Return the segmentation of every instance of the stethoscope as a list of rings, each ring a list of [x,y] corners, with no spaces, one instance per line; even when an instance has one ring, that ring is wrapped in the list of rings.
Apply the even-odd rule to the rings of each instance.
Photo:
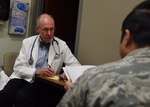
[[[55,55],[54,59],[58,59],[60,56],[60,49],[58,41],[54,38],[53,37],[52,42],[53,48],[55,52],[56,55]],[[28,62],[30,66],[33,65],[34,61],[32,55],[34,46],[36,41],[38,37],[39,36],[37,36],[34,41],[32,46],[30,54],[30,58],[29,58]],[[58,48],[57,47],[57,51],[56,52],[56,47],[53,45],[56,44]]]

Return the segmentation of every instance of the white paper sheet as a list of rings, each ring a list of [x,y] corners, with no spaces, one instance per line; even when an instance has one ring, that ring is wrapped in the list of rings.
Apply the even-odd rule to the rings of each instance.
[[[9,78],[5,73],[3,70],[1,71],[0,72],[0,89],[1,91],[7,82],[8,82]]]
[[[71,79],[73,83],[79,78],[77,77],[80,77],[84,72],[85,71],[90,68],[92,67],[96,67],[93,65],[85,65],[81,66],[69,66],[63,67],[63,69],[68,79]]]

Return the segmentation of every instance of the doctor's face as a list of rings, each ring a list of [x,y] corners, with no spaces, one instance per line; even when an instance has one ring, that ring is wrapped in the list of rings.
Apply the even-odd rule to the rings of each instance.
[[[48,15],[42,15],[39,20],[37,27],[37,31],[40,35],[43,41],[47,42],[46,43],[50,41],[53,37],[54,36],[55,28],[54,19]]]

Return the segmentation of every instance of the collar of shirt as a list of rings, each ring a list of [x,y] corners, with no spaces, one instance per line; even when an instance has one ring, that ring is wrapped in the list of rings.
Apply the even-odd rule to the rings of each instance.
[[[39,45],[41,48],[45,47],[49,49],[50,45],[50,42],[46,43],[40,38],[39,39]]]

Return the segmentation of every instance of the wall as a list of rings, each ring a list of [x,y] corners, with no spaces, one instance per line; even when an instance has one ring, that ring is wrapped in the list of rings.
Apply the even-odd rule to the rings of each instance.
[[[79,35],[80,35],[78,39],[79,41],[78,46],[77,57],[81,63],[82,64],[101,64],[119,59],[119,52],[118,52],[121,30],[121,24],[125,17],[128,13],[135,5],[143,0],[95,0],[84,0],[80,8],[82,7],[82,13],[80,17],[79,15],[79,19],[81,16],[80,30]]]
[[[4,21],[6,22],[3,22],[3,24],[0,24],[0,65],[3,65],[3,55],[7,52],[12,51],[19,52],[19,51],[21,47],[21,43],[24,38],[28,36],[26,35],[27,36],[23,36],[9,35],[8,32],[8,21]],[[17,0],[20,1],[31,3],[31,0]],[[30,16],[30,10],[28,14],[28,20]],[[29,11],[31,7],[30,7],[31,5],[29,4]],[[28,27],[29,25],[29,19],[28,21]],[[28,32],[27,33],[28,35]]]

